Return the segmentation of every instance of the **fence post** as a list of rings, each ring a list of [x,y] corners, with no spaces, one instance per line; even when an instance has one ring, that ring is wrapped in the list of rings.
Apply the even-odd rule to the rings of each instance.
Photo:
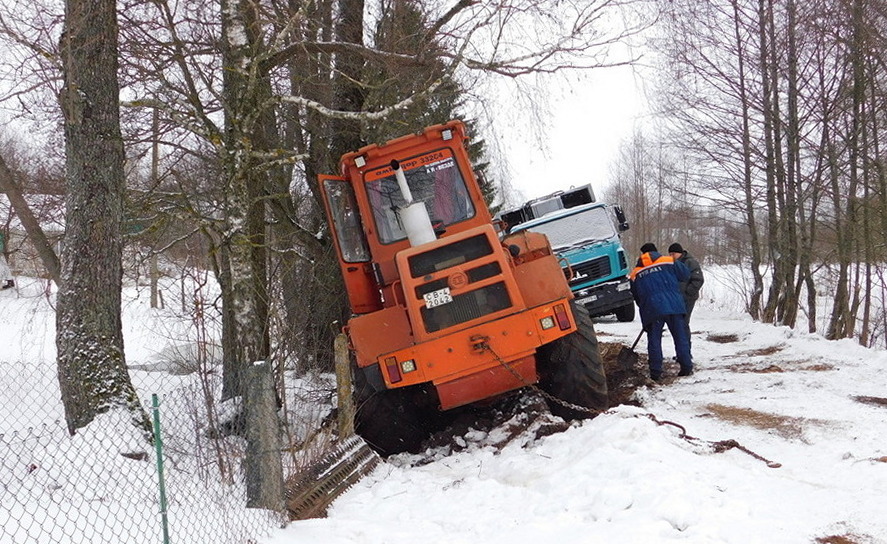
[[[341,441],[354,434],[354,405],[352,395],[352,381],[348,342],[345,334],[339,333],[334,341],[335,367],[337,390],[338,423],[339,437]]]
[[[247,508],[262,508],[282,513],[284,509],[284,496],[283,473],[275,391],[270,365],[267,361],[257,361],[246,369],[245,413],[246,417],[246,436],[247,442],[244,462],[247,492]]]
[[[152,394],[153,416],[154,438],[156,452],[159,486],[161,514],[163,535],[163,544],[170,544],[169,535],[167,509],[167,502],[165,484],[163,458],[163,451],[159,407],[158,394]]]

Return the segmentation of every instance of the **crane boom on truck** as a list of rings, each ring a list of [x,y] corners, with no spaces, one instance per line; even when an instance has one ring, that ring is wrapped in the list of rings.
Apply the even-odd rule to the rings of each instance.
[[[583,307],[573,304],[571,290],[545,234],[527,231],[506,235],[495,223],[486,206],[468,156],[464,123],[456,120],[381,144],[367,146],[340,158],[341,176],[318,176],[325,207],[352,313],[345,329],[353,356],[357,432],[382,454],[416,450],[441,412],[492,398],[528,385],[538,384],[551,396],[567,403],[552,409],[573,417],[585,415],[563,405],[603,410],[608,404],[606,379],[591,319]]]

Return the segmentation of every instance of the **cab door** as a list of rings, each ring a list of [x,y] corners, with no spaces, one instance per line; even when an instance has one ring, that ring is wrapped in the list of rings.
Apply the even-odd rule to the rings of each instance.
[[[326,213],[333,237],[352,312],[356,314],[363,314],[379,310],[382,306],[380,288],[375,279],[370,251],[353,188],[344,178],[322,175],[318,177]]]

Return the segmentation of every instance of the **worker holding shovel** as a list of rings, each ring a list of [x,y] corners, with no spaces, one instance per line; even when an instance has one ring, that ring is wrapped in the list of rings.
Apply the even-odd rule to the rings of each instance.
[[[636,268],[630,274],[631,290],[639,309],[643,328],[647,335],[648,355],[651,380],[658,381],[663,378],[663,356],[661,344],[663,328],[667,325],[674,341],[676,356],[680,366],[679,376],[690,376],[693,372],[693,366],[685,319],[686,307],[678,285],[689,278],[689,269],[682,263],[670,257],[659,254],[654,244],[647,242],[641,248],[641,255],[638,260]]]

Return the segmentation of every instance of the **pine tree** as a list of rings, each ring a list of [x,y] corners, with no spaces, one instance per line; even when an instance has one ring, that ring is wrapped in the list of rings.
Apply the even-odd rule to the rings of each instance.
[[[368,75],[366,86],[370,90],[366,97],[365,108],[371,111],[406,98],[428,87],[429,83],[443,76],[443,83],[429,96],[419,98],[410,106],[393,115],[365,127],[364,138],[367,143],[381,142],[407,134],[420,131],[425,127],[462,117],[471,138],[468,150],[486,202],[489,207],[497,195],[497,186],[487,174],[489,165],[485,158],[486,147],[483,139],[475,137],[478,121],[464,118],[462,114],[465,92],[461,85],[450,75],[446,74],[446,67],[442,61],[444,48],[428,36],[429,21],[422,10],[422,4],[415,0],[391,0],[385,6],[374,35],[375,47],[381,50],[408,55],[417,55],[426,61],[409,65],[397,64],[375,66],[365,71]]]

